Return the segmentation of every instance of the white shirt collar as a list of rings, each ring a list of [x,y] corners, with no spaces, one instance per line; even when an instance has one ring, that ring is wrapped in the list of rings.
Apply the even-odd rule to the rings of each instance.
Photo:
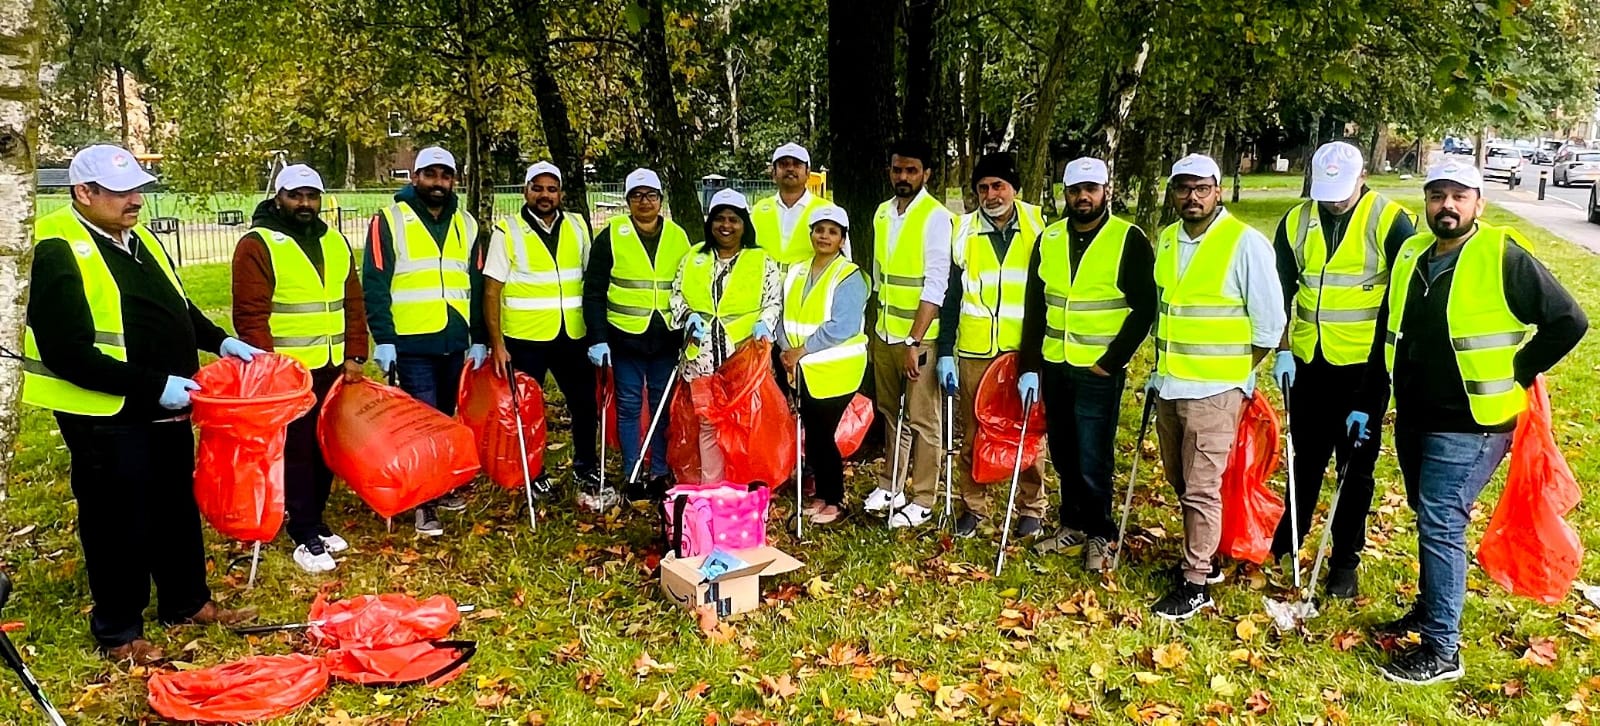
[[[774,200],[779,209],[786,210],[802,209],[809,205],[812,201],[813,197],[807,188],[798,199],[794,205],[786,205],[782,200],[781,194],[775,196]]]
[[[891,199],[889,203],[889,211],[894,218],[900,219],[905,217],[918,203],[924,197],[932,198],[925,186],[908,202],[904,211],[900,210],[897,203],[898,197]]]
[[[126,252],[133,254],[131,230],[126,230],[121,236],[110,233],[96,225],[83,216],[74,205],[72,209],[74,215],[86,228],[99,235],[110,239],[114,245]]]
[[[1197,238],[1191,238],[1180,219],[1178,223],[1177,235],[1180,242],[1189,243],[1197,243],[1220,221],[1229,214],[1226,207],[1219,205],[1216,213],[1205,231]]]

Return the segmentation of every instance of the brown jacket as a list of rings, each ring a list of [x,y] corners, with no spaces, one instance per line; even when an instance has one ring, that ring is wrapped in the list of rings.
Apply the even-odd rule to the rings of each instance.
[[[232,264],[233,318],[237,337],[247,343],[267,351],[273,350],[269,324],[275,280],[270,254],[259,234],[253,231],[243,236],[236,247]],[[344,287],[345,353],[347,358],[365,358],[370,354],[363,297],[359,281],[360,269],[353,256]],[[319,221],[306,230],[276,214],[271,200],[267,199],[257,209],[251,224],[290,235],[308,254],[320,275],[325,270],[317,243],[326,226]]]

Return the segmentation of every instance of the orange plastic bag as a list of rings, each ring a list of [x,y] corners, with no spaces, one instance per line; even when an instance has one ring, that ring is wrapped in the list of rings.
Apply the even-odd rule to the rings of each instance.
[[[418,684],[434,687],[452,680],[464,670],[467,662],[476,653],[476,644],[469,641],[426,641],[382,648],[342,648],[330,652],[326,659],[332,676],[341,680],[366,685],[399,685]]]
[[[1019,376],[1016,353],[1010,352],[995,359],[987,369],[977,388],[973,403],[977,422],[977,430],[973,443],[973,481],[982,484],[1009,482],[1016,465],[1022,426],[1023,405],[1016,386]],[[1031,467],[1042,453],[1046,431],[1046,422],[1042,402],[1034,402],[1027,424],[1027,438],[1023,448],[1022,469]]]
[[[699,420],[696,408],[702,405],[708,406],[710,389],[706,386],[680,385],[676,386],[669,404],[668,419],[657,432],[656,436],[667,435],[667,460],[675,481],[681,484],[700,484],[702,477],[701,461],[699,445]],[[697,390],[705,401],[697,404],[695,396]],[[643,452],[642,456],[649,457],[649,452]],[[648,470],[648,461],[643,470]]]
[[[324,659],[306,655],[295,654],[276,656],[255,656],[222,666],[190,671],[157,671],[147,680],[148,702],[159,715],[175,721],[210,723],[240,723],[266,720],[286,715],[308,703],[326,690],[331,672]]]
[[[1270,558],[1273,537],[1284,510],[1284,500],[1268,485],[1278,470],[1281,453],[1279,446],[1280,428],[1275,409],[1258,389],[1241,410],[1241,420],[1222,480],[1221,493],[1223,507],[1219,553],[1228,557],[1260,564]]]
[[[790,407],[772,372],[771,343],[753,340],[740,347],[713,375],[701,377],[680,386],[672,405],[667,458],[680,484],[701,483],[698,430],[701,420],[711,423],[724,459],[724,481],[744,485],[760,482],[774,487],[793,475],[795,434]]]
[[[618,423],[614,373],[610,366],[596,368],[596,403],[603,427],[606,446],[620,451],[620,435]],[[648,419],[641,426],[641,435],[644,427],[648,425]]]
[[[842,458],[847,458],[858,451],[871,427],[875,413],[873,402],[863,394],[856,393],[847,407],[836,429],[835,441]]]
[[[421,601],[402,594],[362,595],[329,603],[320,592],[309,609],[308,620],[319,623],[306,630],[308,640],[328,648],[381,648],[442,639],[461,621],[456,603],[447,595],[436,595]]]
[[[1542,375],[1528,391],[1528,409],[1522,414],[1514,433],[1506,484],[1477,552],[1478,561],[1488,575],[1508,591],[1550,605],[1565,599],[1578,573],[1584,553],[1582,542],[1564,518],[1581,499],[1581,490],[1553,437],[1550,405]]]
[[[242,541],[263,542],[274,539],[284,518],[284,449],[287,424],[308,412],[315,403],[310,373],[295,359],[275,353],[257,354],[249,364],[228,356],[203,367],[193,378],[202,388],[190,395],[193,405],[192,422],[200,429],[194,484],[195,497],[201,513],[220,533]]]
[[[390,517],[432,500],[472,480],[480,468],[477,449],[471,430],[430,406],[415,399],[399,389],[368,380],[346,385],[341,378],[333,384],[318,418],[318,437],[324,457],[330,468],[382,517]]]
[[[463,365],[458,394],[456,419],[472,430],[483,469],[492,482],[509,489],[520,489],[525,486],[517,431],[518,419],[509,381],[486,366],[477,370]],[[542,473],[547,432],[542,389],[531,376],[517,371],[516,382],[520,398],[521,422],[526,443],[528,472],[535,478]]]

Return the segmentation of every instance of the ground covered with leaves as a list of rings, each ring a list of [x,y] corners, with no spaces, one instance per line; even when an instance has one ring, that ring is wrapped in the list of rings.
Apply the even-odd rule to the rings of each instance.
[[[258,606],[263,623],[301,621],[319,587],[337,596],[397,591],[422,596],[443,593],[477,606],[456,633],[480,646],[465,675],[439,688],[370,688],[341,684],[282,722],[298,724],[439,724],[1102,723],[1597,723],[1600,715],[1600,679],[1595,677],[1600,612],[1575,595],[1555,607],[1512,598],[1473,568],[1462,631],[1467,677],[1455,684],[1416,688],[1389,684],[1375,670],[1386,657],[1365,627],[1398,616],[1416,593],[1415,519],[1406,507],[1390,446],[1385,445],[1363,573],[1364,596],[1352,603],[1329,602],[1305,634],[1276,632],[1263,614],[1262,596],[1282,596],[1280,586],[1253,566],[1230,564],[1227,583],[1213,588],[1218,608],[1179,625],[1150,616],[1149,606],[1164,592],[1183,537],[1176,495],[1164,484],[1153,441],[1144,444],[1134,519],[1143,529],[1115,577],[1088,576],[1077,555],[1012,551],[1003,578],[990,577],[998,534],[954,541],[936,532],[891,532],[861,514],[795,542],[780,522],[793,507],[784,496],[773,503],[771,541],[807,563],[804,569],[764,582],[765,607],[723,622],[705,622],[664,600],[651,576],[658,518],[648,511],[626,509],[602,516],[576,514],[568,499],[543,505],[538,533],[530,535],[520,495],[480,481],[470,491],[468,512],[445,516],[446,536],[420,539],[399,519],[391,531],[346,489],[337,487],[328,520],[353,546],[327,578],[304,575],[290,561],[286,536],[266,548],[257,586],[245,589],[247,546],[206,533],[215,596],[229,606]],[[29,410],[0,518],[0,555],[19,586],[3,619],[27,622],[13,637],[70,720],[94,724],[157,720],[145,702],[147,669],[110,664],[98,656],[86,631],[88,605],[65,450],[49,415]],[[1596,480],[1597,337],[1592,335],[1549,378],[1559,440],[1581,482]],[[172,659],[157,668],[184,669],[309,648],[296,634],[243,638],[218,628],[152,626],[149,635]],[[1600,311],[1594,256],[1525,225],[1537,253],[1592,311]],[[208,265],[183,270],[200,307],[222,320],[227,313],[227,269]],[[15,678],[0,674],[0,718],[9,723],[43,723]],[[1232,208],[1268,233],[1293,197],[1258,195]],[[1125,395],[1117,463],[1119,488],[1134,452],[1138,401]],[[1600,547],[1600,514],[1586,501],[1568,517],[1589,548]],[[858,501],[883,463],[855,462],[850,484]],[[553,416],[548,462],[566,461],[566,422]],[[1474,545],[1499,493],[1498,479],[1481,499],[1471,540]],[[1149,357],[1140,356],[1132,378],[1142,382]],[[1600,581],[1593,554],[1583,575]]]

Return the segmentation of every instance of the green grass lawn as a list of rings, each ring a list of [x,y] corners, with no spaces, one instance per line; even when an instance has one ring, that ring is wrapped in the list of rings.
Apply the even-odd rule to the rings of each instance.
[[[328,521],[354,544],[333,578],[305,576],[291,564],[286,537],[266,547],[257,588],[243,588],[246,545],[206,535],[215,593],[225,604],[258,606],[266,622],[301,621],[318,587],[335,579],[338,595],[401,591],[423,596],[443,592],[480,608],[457,632],[481,646],[466,675],[438,689],[336,686],[284,724],[477,723],[520,724],[933,722],[990,723],[1330,723],[1334,724],[1595,722],[1597,610],[1572,598],[1555,607],[1509,597],[1477,570],[1471,572],[1463,629],[1467,677],[1456,684],[1414,689],[1389,684],[1375,673],[1384,656],[1363,636],[1366,625],[1398,616],[1416,592],[1415,519],[1406,507],[1389,445],[1379,465],[1379,489],[1362,576],[1365,597],[1351,604],[1329,602],[1306,636],[1276,634],[1262,615],[1262,596],[1279,594],[1248,566],[1214,589],[1218,609],[1180,625],[1149,616],[1149,606],[1166,588],[1165,568],[1179,556],[1182,532],[1176,496],[1162,480],[1152,441],[1146,444],[1134,519],[1152,535],[1138,540],[1115,578],[1088,577],[1076,557],[1013,553],[1003,578],[989,579],[997,535],[950,543],[934,535],[894,534],[860,516],[796,542],[779,522],[791,505],[773,505],[772,542],[806,562],[805,569],[764,583],[769,605],[732,621],[716,640],[702,636],[690,614],[664,602],[644,563],[657,518],[639,510],[608,518],[576,514],[566,502],[544,505],[538,534],[528,533],[520,495],[479,482],[471,491],[469,512],[445,517],[446,537],[420,540],[398,519],[392,532],[344,487],[335,488]],[[19,587],[5,618],[28,622],[15,638],[48,691],[82,723],[127,723],[151,718],[142,671],[108,664],[96,655],[87,631],[88,598],[67,477],[67,456],[48,414],[29,410],[0,518],[0,556]],[[1600,431],[1596,335],[1549,375],[1558,438],[1580,482],[1595,481],[1600,454],[1587,451]],[[303,648],[293,635],[246,639],[215,628],[152,628],[149,635],[186,669]],[[1600,280],[1593,255],[1522,224],[1540,256],[1592,311],[1600,308]],[[228,295],[225,268],[198,265],[182,271],[200,307],[223,318]],[[14,678],[0,673],[0,722],[40,723]],[[1268,233],[1292,197],[1248,199],[1233,209]],[[1133,452],[1138,401],[1125,396],[1117,471],[1120,485]],[[1600,516],[1588,501],[1568,517],[1591,551],[1600,546]],[[855,464],[850,485],[859,499],[882,461]],[[550,461],[565,462],[566,418],[552,422]],[[1532,641],[1554,646],[1554,663],[1543,666],[1523,657]],[[1498,482],[1485,493],[1472,537],[1474,545],[1499,493]],[[1595,557],[1588,557],[1583,576],[1600,580]],[[1148,356],[1140,357],[1133,379],[1142,381]]]

